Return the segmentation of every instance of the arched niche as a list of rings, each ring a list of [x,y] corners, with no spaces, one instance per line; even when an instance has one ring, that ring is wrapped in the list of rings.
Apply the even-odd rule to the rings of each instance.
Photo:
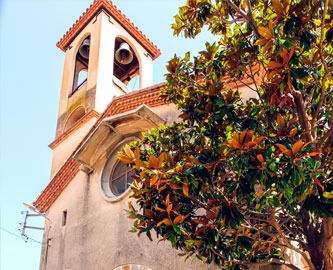
[[[82,106],[80,106],[74,110],[70,115],[67,120],[63,131],[65,132],[71,128],[75,123],[85,115],[85,108]]]

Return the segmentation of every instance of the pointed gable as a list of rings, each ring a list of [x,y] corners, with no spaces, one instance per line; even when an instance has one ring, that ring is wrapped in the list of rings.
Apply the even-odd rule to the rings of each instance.
[[[112,4],[111,0],[95,0],[93,4],[84,12],[76,22],[66,33],[60,40],[57,45],[61,50],[65,51],[71,42],[76,36],[99,12],[103,11],[110,15],[114,19],[127,31],[143,46],[152,57],[152,59],[156,59],[161,53],[159,49],[133,24],[127,17],[118,10],[116,6]]]

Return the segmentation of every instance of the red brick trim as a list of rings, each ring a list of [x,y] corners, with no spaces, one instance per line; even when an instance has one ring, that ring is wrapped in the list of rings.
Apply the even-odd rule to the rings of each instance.
[[[74,158],[70,157],[53,178],[39,196],[33,204],[41,212],[46,212],[49,208],[79,171],[80,163],[76,160]]]
[[[151,55],[153,59],[156,59],[161,53],[159,49],[122,13],[117,8],[110,0],[95,0],[93,4],[88,8],[86,10],[75,23],[66,33],[60,40],[57,44],[57,47],[64,51],[66,50],[70,43],[75,37],[89,22],[100,10],[105,10],[109,14],[123,27],[130,33],[134,36],[134,37]]]

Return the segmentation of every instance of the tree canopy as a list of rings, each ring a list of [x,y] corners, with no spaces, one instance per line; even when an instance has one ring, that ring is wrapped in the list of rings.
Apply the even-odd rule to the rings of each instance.
[[[252,265],[282,264],[292,269],[299,267],[287,256],[292,252],[298,253],[309,269],[333,269],[332,239],[333,193],[333,2],[329,0],[271,0],[267,1],[251,0],[188,0],[179,9],[172,27],[176,35],[181,34],[188,38],[195,38],[204,28],[216,36],[216,43],[206,43],[205,49],[193,57],[188,53],[181,57],[175,55],[167,65],[166,84],[161,94],[167,102],[174,103],[180,111],[180,121],[144,133],[142,140],[125,147],[117,157],[137,170],[131,189],[137,204],[129,204],[129,217],[134,219],[133,231],[147,235],[150,239],[153,232],[163,240],[167,240],[185,256],[195,256],[209,264],[213,263],[225,269],[244,269]],[[248,92],[252,97],[246,98]]]

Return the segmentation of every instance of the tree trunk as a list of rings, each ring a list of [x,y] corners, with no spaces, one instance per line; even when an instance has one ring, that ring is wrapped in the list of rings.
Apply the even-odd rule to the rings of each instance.
[[[325,217],[322,221],[321,229],[319,233],[313,226],[311,219],[308,219],[309,223],[302,228],[306,227],[306,234],[310,250],[310,257],[313,264],[316,270],[333,270],[333,235],[332,237],[333,228],[332,224],[333,220]]]
[[[323,258],[324,269],[327,270],[333,269],[333,220],[328,218],[324,218],[326,219],[323,219],[321,235],[321,244],[322,248]]]

